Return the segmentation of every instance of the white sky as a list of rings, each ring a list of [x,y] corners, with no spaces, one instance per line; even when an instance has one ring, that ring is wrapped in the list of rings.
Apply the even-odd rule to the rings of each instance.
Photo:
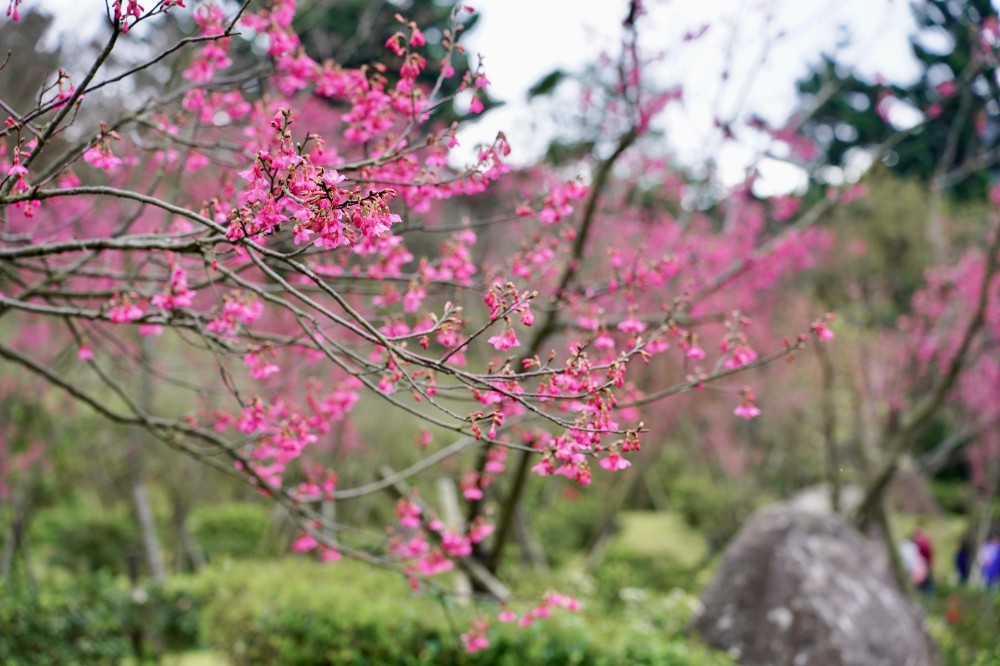
[[[698,164],[714,158],[724,183],[742,182],[747,165],[757,161],[762,145],[720,143],[711,123],[717,115],[728,119],[753,113],[780,124],[796,104],[794,83],[823,52],[834,52],[842,35],[851,35],[850,46],[839,51],[839,60],[852,63],[869,76],[879,72],[890,81],[908,80],[917,74],[907,40],[914,27],[907,0],[645,0],[649,15],[640,29],[642,43],[648,52],[665,51],[667,56],[650,71],[658,80],[670,85],[682,83],[686,92],[683,107],[673,107],[661,123],[670,150],[682,163]],[[479,24],[465,42],[471,53],[483,53],[493,96],[508,103],[460,133],[461,143],[470,151],[475,144],[490,141],[502,129],[512,144],[514,162],[527,163],[537,157],[547,144],[551,131],[542,106],[526,104],[526,90],[552,69],[577,70],[605,50],[616,54],[622,20],[627,12],[628,0],[468,0],[481,15]],[[103,0],[26,0],[24,8],[35,2],[56,11],[64,30],[78,34],[93,34],[103,12]],[[804,178],[798,170],[774,159],[758,162],[765,190],[788,191]],[[694,42],[682,43],[682,34],[708,24],[707,35]],[[728,57],[731,64],[728,82],[720,81]]]
[[[869,75],[880,73],[892,82],[911,79],[918,73],[906,40],[914,25],[907,0],[646,0],[648,24],[640,28],[641,39],[648,51],[667,50],[666,59],[656,65],[654,75],[664,82],[684,84],[685,105],[668,113],[662,125],[673,153],[684,163],[701,163],[710,156],[718,162],[723,182],[738,183],[762,146],[720,144],[712,126],[713,118],[755,113],[776,124],[783,122],[795,105],[795,82],[821,54],[837,51],[838,37],[849,34],[852,44],[838,55]],[[614,54],[628,0],[480,0],[472,5],[483,15],[466,42],[472,52],[483,53],[494,96],[509,102],[460,135],[464,145],[489,140],[502,128],[512,143],[515,157],[530,162],[546,144],[535,126],[538,112],[524,103],[526,89],[555,67],[571,70],[596,57],[604,47]],[[760,163],[765,189],[788,191],[803,177],[798,170],[774,159]],[[683,44],[680,36],[707,23],[710,29],[700,40]],[[729,80],[723,84],[721,78],[729,51],[732,65]]]

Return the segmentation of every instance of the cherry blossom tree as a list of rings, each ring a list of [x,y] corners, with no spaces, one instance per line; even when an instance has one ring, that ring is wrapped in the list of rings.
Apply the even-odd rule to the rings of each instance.
[[[557,170],[541,167],[510,174],[508,140],[501,134],[464,166],[458,156],[457,124],[440,126],[433,111],[451,104],[477,114],[490,81],[478,60],[467,70],[460,35],[471,8],[455,6],[433,85],[423,82],[428,40],[420,26],[399,16],[397,32],[384,43],[384,61],[351,68],[310,59],[292,28],[293,0],[184,6],[180,0],[108,1],[103,45],[90,62],[67,62],[39,92],[32,109],[0,101],[6,119],[0,134],[0,358],[20,383],[37,380],[103,416],[249,484],[287,509],[300,526],[293,548],[332,561],[345,555],[401,571],[416,585],[435,585],[433,577],[458,566],[472,578],[475,590],[503,600],[509,592],[496,575],[528,478],[562,476],[586,486],[594,475],[626,471],[654,421],[657,404],[689,391],[720,392],[732,419],[758,417],[755,389],[736,375],[831,337],[828,316],[814,312],[784,334],[753,327],[756,314],[771,307],[779,279],[810,267],[829,242],[808,212],[793,218],[797,202],[763,205],[744,184],[704,212],[682,205],[685,189],[666,159],[647,150],[657,115],[684,98],[680,89],[657,90],[644,75],[651,58],[639,49],[642,3],[630,3],[619,54],[606,57],[608,75],[585,90],[584,110],[600,118],[595,153]],[[421,459],[401,469],[371,470],[368,482],[345,488],[335,466],[317,464],[310,454],[351,418],[361,402],[413,416]],[[408,485],[423,473],[455,458],[464,461],[457,477],[467,507],[457,523]],[[398,494],[396,518],[383,534],[337,520],[323,507],[383,491]],[[150,53],[142,39],[170,16],[190,23],[191,34]],[[554,593],[523,615],[503,612],[498,620],[528,623],[577,601]],[[135,438],[133,494],[142,495],[141,439]],[[464,635],[469,650],[484,647],[486,623]],[[6,61],[0,75],[17,77],[17,52]],[[17,21],[21,2],[10,0],[7,14]],[[472,216],[489,195],[489,216]]]

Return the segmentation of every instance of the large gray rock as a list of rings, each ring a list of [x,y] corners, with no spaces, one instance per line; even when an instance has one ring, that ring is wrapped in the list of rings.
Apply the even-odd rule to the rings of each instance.
[[[936,666],[940,661],[935,646],[924,629],[921,615],[891,581],[884,558],[863,536],[839,518],[778,505],[755,512],[727,550],[721,568],[703,596],[703,609],[691,626],[710,646],[729,651],[744,666]]]

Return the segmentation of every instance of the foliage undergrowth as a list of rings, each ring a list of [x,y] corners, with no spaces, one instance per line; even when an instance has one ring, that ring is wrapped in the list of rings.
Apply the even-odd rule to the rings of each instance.
[[[1000,663],[1000,643],[998,631],[1000,627],[1000,595],[981,589],[968,587],[952,588],[946,586],[938,589],[936,594],[928,601],[928,612],[931,618],[930,629],[940,648],[944,663],[950,666],[995,666]]]
[[[270,529],[270,519],[267,509],[256,504],[240,503],[229,503],[220,505],[199,507],[191,517],[191,528],[194,536],[209,561],[222,557],[250,557],[274,554],[274,544],[268,541]]]
[[[708,666],[731,664],[725,656],[702,648],[679,633],[690,614],[690,605],[649,603],[650,614],[639,608],[624,621],[603,615],[557,613],[528,627],[493,624],[488,649],[467,655],[459,636],[482,609],[467,610],[432,592],[414,597],[403,581],[346,562],[330,566],[296,559],[267,563],[235,563],[212,575],[211,598],[203,615],[203,630],[211,644],[238,665],[268,663],[307,665],[339,664],[464,665],[578,664],[583,665],[642,664]],[[488,609],[491,616],[499,609]]]

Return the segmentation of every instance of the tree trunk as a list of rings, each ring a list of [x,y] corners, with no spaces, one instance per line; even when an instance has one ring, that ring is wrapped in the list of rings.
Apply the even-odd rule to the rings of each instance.
[[[194,571],[202,569],[207,563],[206,557],[202,548],[188,528],[187,529],[186,521],[179,526],[178,533],[181,547],[188,558]]]
[[[549,573],[548,562],[542,545],[527,519],[522,505],[514,514],[514,533],[522,554],[522,561],[530,565],[535,572],[543,575]]]
[[[830,505],[833,513],[839,514],[841,510],[841,488],[839,447],[835,438],[836,434],[836,415],[834,397],[834,366],[827,347],[821,343],[815,346],[821,369],[821,377],[822,391],[821,404],[822,436],[824,452],[825,474],[830,492]]]
[[[144,448],[151,443],[151,435],[141,426],[133,429],[127,453],[129,479],[132,503],[140,534],[140,540],[150,578],[157,585],[162,585],[166,579],[165,564],[156,529],[155,518],[147,488],[144,481]],[[138,401],[143,411],[150,413],[154,398],[153,379],[149,371],[152,355],[150,336],[141,336],[139,341],[140,363],[146,371],[141,372]]]
[[[970,583],[977,586],[981,581],[981,570],[977,562],[977,556],[980,546],[987,540],[993,520],[992,507],[1000,482],[1000,458],[994,457],[993,461],[986,460],[986,486],[981,493],[973,495],[971,511],[972,523],[969,529],[971,536],[970,552],[973,564],[970,571]]]
[[[206,562],[204,553],[194,536],[187,527],[190,504],[183,492],[171,488],[172,519],[174,535],[179,546],[175,551],[174,560],[174,572],[185,572],[185,562],[190,563],[192,570],[197,571],[205,566]]]
[[[19,550],[24,558],[23,541],[26,530],[27,498],[27,490],[16,484],[11,491],[10,508],[11,518],[4,544],[3,551],[0,555],[0,576],[9,580],[13,573],[15,561]]]
[[[899,551],[892,532],[885,505],[884,496],[881,496],[877,504],[874,508],[875,515],[874,526],[883,541],[887,556],[891,575],[900,591],[908,596],[913,597],[913,587],[910,583],[909,576],[902,563]]]
[[[438,496],[445,524],[448,528],[456,531],[460,529],[462,520],[454,481],[447,477],[439,477],[437,481]],[[456,567],[454,575],[454,591],[457,602],[463,606],[467,606],[471,601],[473,590],[473,586],[468,574],[460,568]]]

